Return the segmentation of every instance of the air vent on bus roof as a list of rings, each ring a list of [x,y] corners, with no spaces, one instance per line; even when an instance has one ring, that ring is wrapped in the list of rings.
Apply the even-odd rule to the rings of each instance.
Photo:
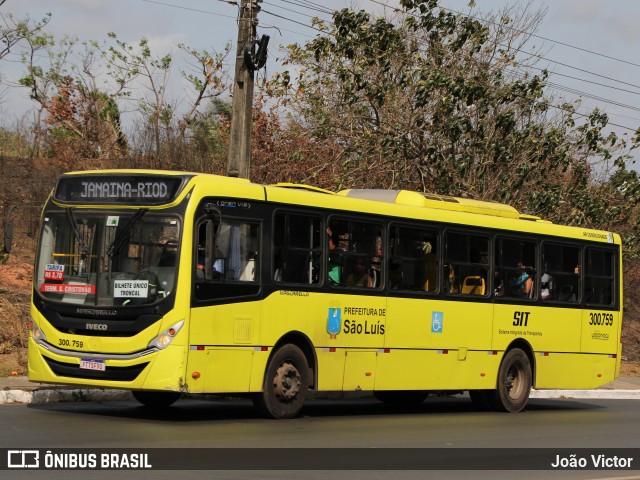
[[[508,205],[492,202],[488,202],[470,199],[439,195],[430,193],[424,193],[402,190],[352,189],[338,192],[338,194],[348,197],[365,199],[413,206],[464,212],[518,219],[520,216],[519,212],[514,208]]]
[[[541,217],[533,215],[524,214],[520,214],[519,217],[522,220],[532,221],[536,222],[545,223],[552,223],[551,221],[542,219]]]

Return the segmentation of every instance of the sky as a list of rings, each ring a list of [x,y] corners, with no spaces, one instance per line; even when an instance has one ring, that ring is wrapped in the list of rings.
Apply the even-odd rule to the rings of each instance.
[[[477,15],[509,5],[520,7],[528,4],[531,10],[546,9],[546,15],[528,44],[532,49],[539,46],[542,57],[537,67],[549,69],[554,95],[568,101],[581,97],[583,106],[577,111],[586,113],[597,107],[609,115],[611,127],[619,134],[631,135],[640,125],[640,30],[637,26],[640,20],[640,2],[633,0],[475,0],[475,6],[470,9],[468,0],[439,0],[442,7],[472,15]],[[83,40],[105,40],[108,32],[115,32],[121,40],[132,42],[146,37],[154,51],[161,53],[177,52],[177,43],[184,43],[195,48],[222,51],[226,42],[236,43],[238,6],[231,0],[6,0],[0,11],[19,17],[29,16],[37,20],[49,11],[53,16],[46,30],[59,38],[67,34]],[[271,37],[267,78],[282,68],[277,60],[281,55],[278,46],[296,42],[303,43],[318,34],[311,27],[311,17],[316,15],[329,19],[324,11],[348,7],[380,12],[382,2],[397,6],[397,0],[263,0],[259,16],[258,35],[266,34]],[[0,98],[0,111],[5,121],[19,118],[33,106],[26,90],[5,87]],[[19,62],[20,56],[17,50],[0,61],[0,75],[5,81],[15,82],[24,68]],[[179,78],[172,78],[172,88],[185,89]],[[227,58],[230,72],[235,61],[234,54]]]

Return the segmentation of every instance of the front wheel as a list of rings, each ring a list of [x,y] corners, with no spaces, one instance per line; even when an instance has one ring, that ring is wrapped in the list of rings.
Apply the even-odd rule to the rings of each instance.
[[[294,418],[301,410],[307,395],[309,383],[309,370],[306,358],[302,351],[295,345],[289,344],[278,349],[269,361],[266,372],[262,392],[253,398],[254,404],[264,416],[276,419]]]
[[[511,413],[522,411],[525,407],[529,398],[532,382],[532,370],[529,358],[524,351],[518,348],[514,348],[506,353],[499,368],[497,384],[497,389],[491,399],[494,407],[500,411],[513,412]]]

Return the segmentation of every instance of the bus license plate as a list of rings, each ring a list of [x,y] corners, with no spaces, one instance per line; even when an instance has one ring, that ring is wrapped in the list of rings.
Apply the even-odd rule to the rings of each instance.
[[[106,371],[106,365],[104,360],[85,359],[81,359],[80,366],[81,369],[93,370],[102,371]]]

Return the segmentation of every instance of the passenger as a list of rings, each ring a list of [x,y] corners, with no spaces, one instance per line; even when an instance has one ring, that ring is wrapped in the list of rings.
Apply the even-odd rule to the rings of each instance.
[[[371,288],[373,285],[373,281],[367,270],[364,260],[358,259],[355,265],[354,270],[347,278],[346,284],[349,286],[353,286],[366,287]]]
[[[213,269],[212,271],[213,279],[222,280],[224,280],[225,276],[225,259],[223,258],[217,258],[213,263]]]
[[[505,293],[504,282],[501,276],[499,271],[496,270],[494,274],[494,296],[498,297],[502,297]]]
[[[516,290],[516,294],[519,296],[529,296],[532,290],[533,284],[533,280],[528,272],[526,267],[523,262],[519,262],[518,265],[519,275],[516,279],[513,285]]]
[[[541,296],[542,300],[546,300],[550,299],[553,288],[553,277],[545,272],[540,279],[541,283]]]
[[[197,280],[204,280],[205,278],[205,270],[203,262],[199,262],[196,267],[196,276]]]
[[[341,278],[341,271],[340,258],[339,254],[336,249],[337,245],[336,239],[335,239],[331,228],[327,228],[329,254],[328,255],[328,264],[327,275],[330,283],[339,285]]]

